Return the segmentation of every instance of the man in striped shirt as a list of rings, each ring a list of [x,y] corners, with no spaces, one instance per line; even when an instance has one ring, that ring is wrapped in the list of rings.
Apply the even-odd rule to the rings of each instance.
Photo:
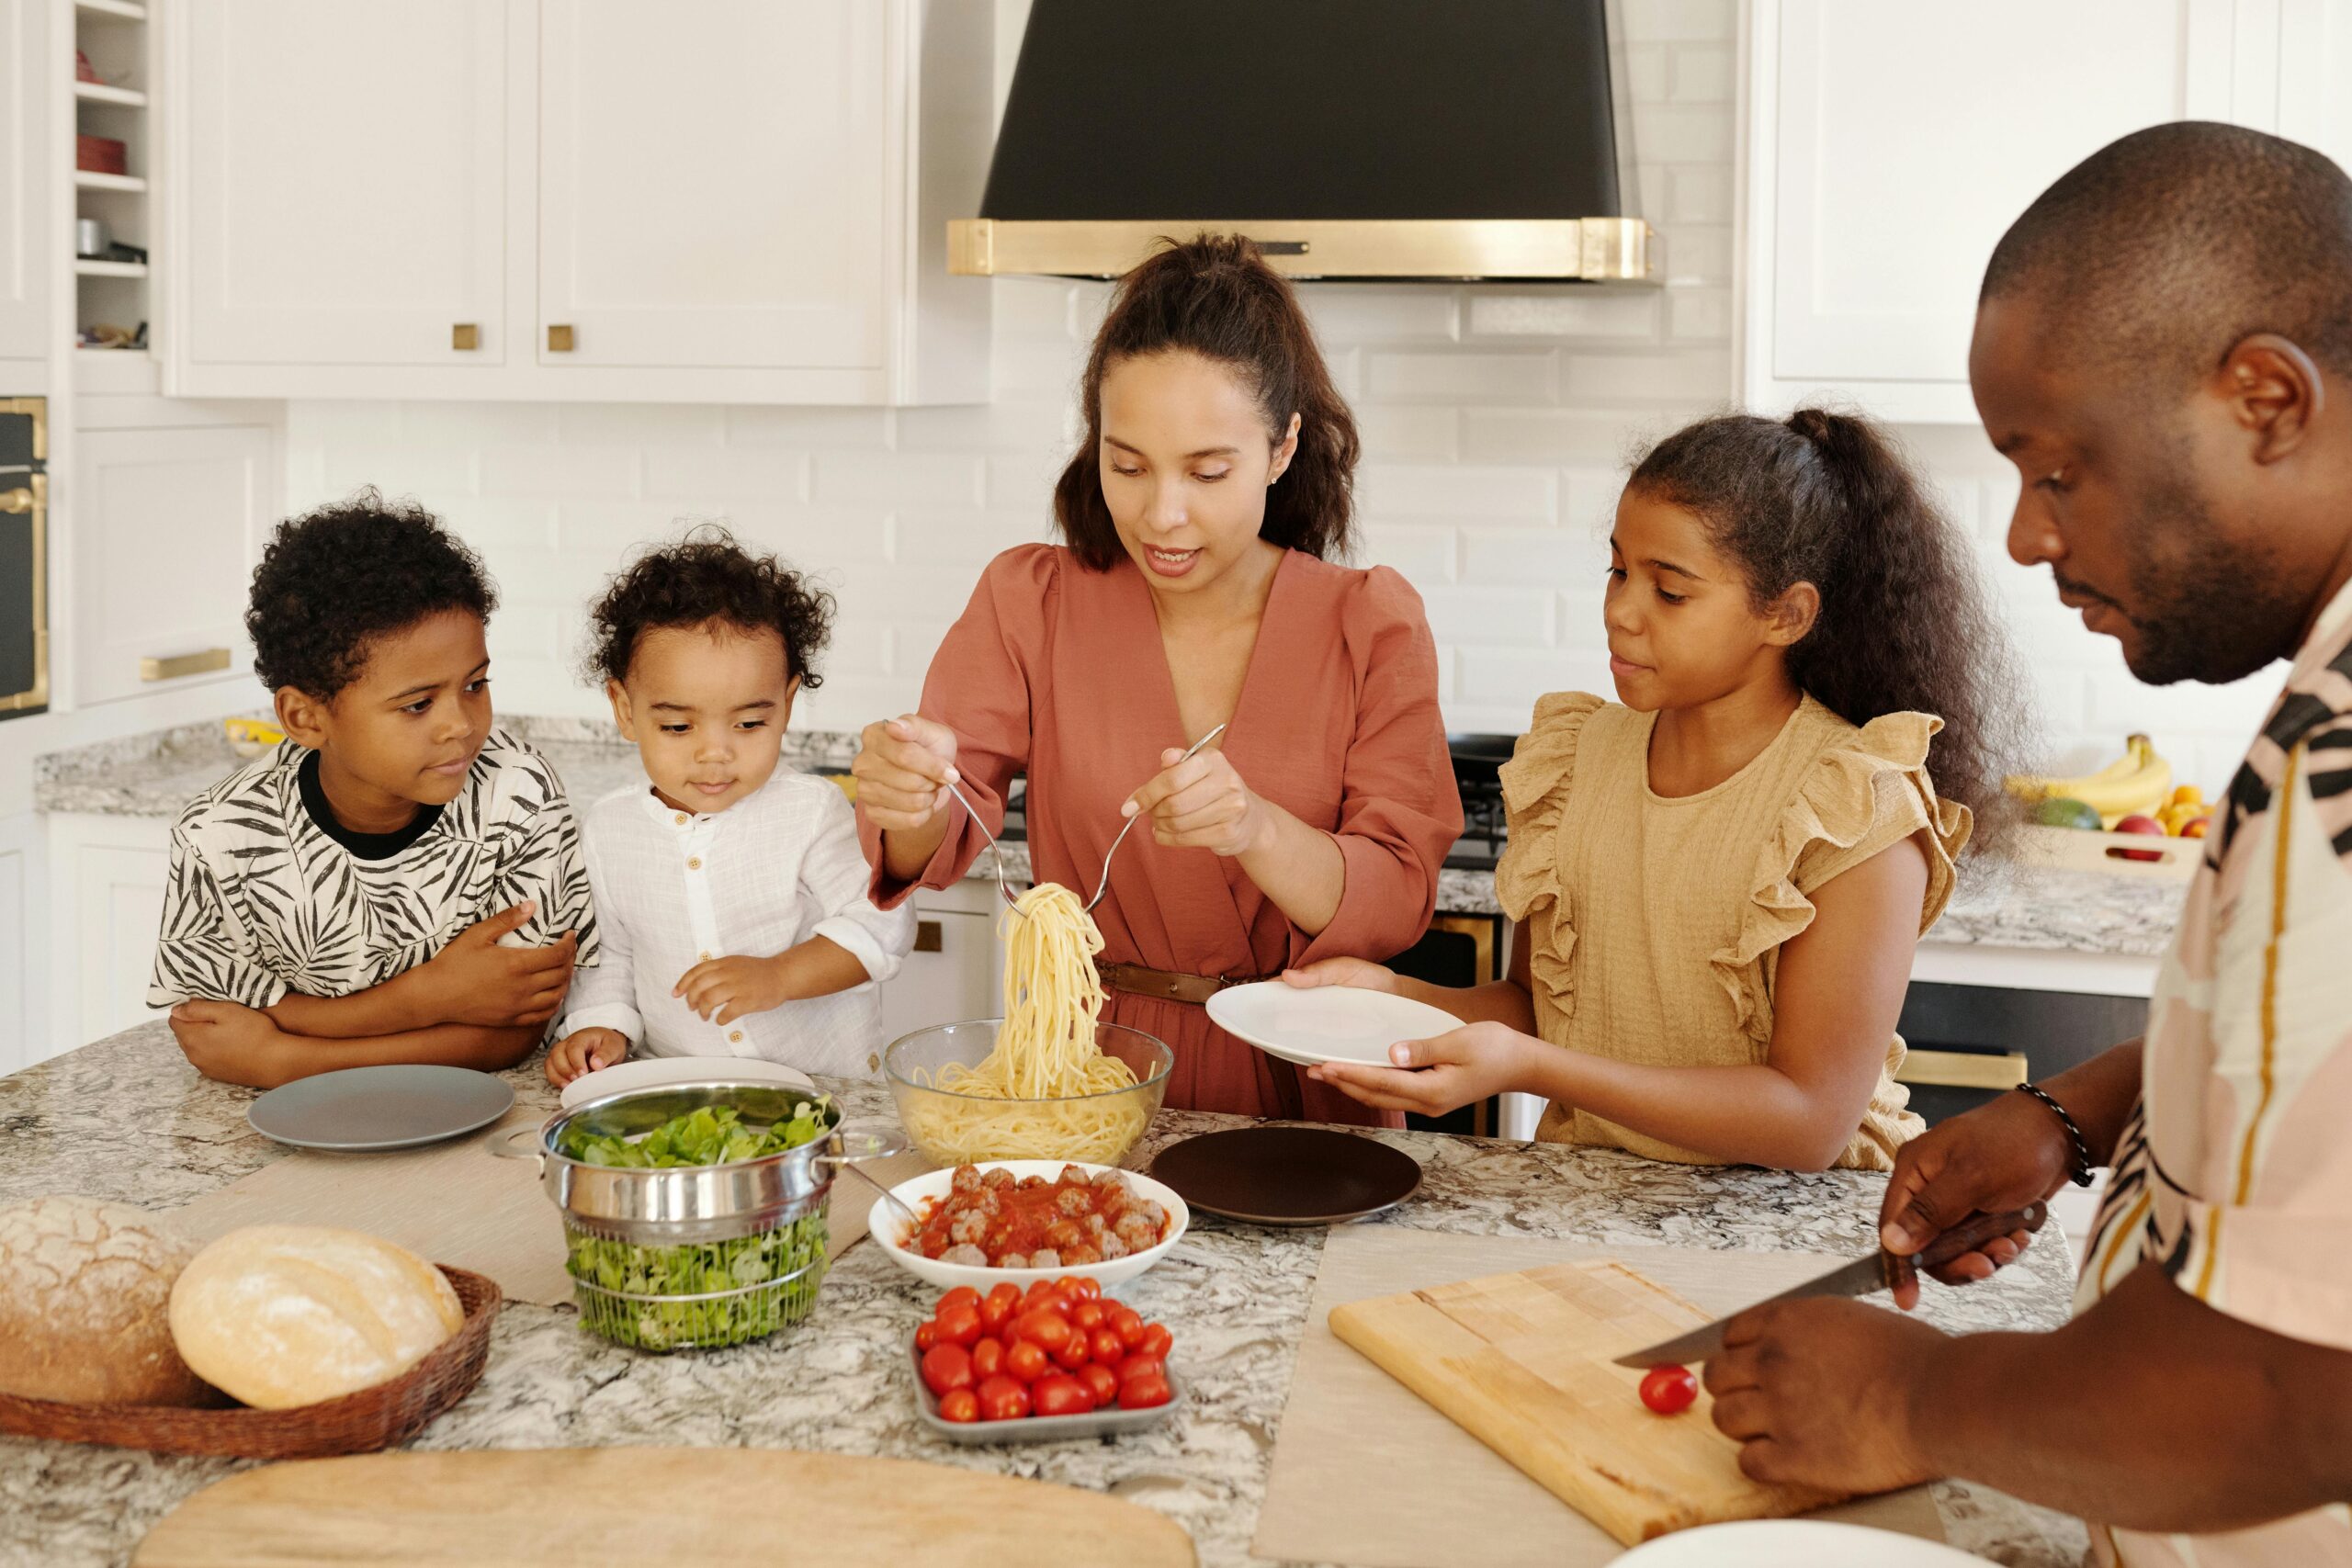
[[[1903,1150],[1883,1210],[1888,1247],[1913,1253],[1959,1220],[2043,1199],[2089,1165],[2113,1165],[2068,1327],[2052,1334],[1954,1337],[1853,1302],[1814,1302],[1747,1314],[1707,1372],[1717,1418],[1758,1476],[1867,1490],[1957,1474],[2086,1517],[2098,1561],[2137,1568],[2322,1568],[2352,1564],[2352,179],[2318,152],[2240,127],[2190,123],[2154,127],[2105,148],[2046,191],[2004,237],[1988,267],[1971,356],[1971,379],[1988,434],[2024,478],[2008,546],[2021,564],[2051,566],[2062,597],[2150,683],[2236,681],[2283,657],[2290,671],[2224,799],[2140,1041],[1936,1128]],[[2017,1255],[2021,1236],[1995,1242],[1945,1271],[1951,1283],[1983,1278]]]

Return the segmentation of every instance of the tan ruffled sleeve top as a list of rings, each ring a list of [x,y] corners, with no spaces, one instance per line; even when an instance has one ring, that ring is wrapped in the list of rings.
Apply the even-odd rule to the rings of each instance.
[[[1770,1052],[1778,949],[1811,924],[1813,890],[1923,829],[1930,861],[1920,932],[1940,915],[1952,889],[1954,857],[1970,835],[1969,811],[1937,796],[1924,762],[1941,720],[1920,713],[1892,714],[1858,728],[1806,696],[1771,745],[1727,781],[1690,797],[1664,798],[1649,789],[1647,754],[1655,717],[1586,694],[1555,694],[1538,701],[1532,728],[1501,773],[1510,838],[1495,876],[1503,912],[1524,923],[1538,1033],[1552,1043],[1628,1063],[1675,1066],[1762,1064]],[[1900,1036],[1891,1038],[1877,1089],[1838,1166],[1886,1171],[1898,1146],[1924,1128],[1894,1076],[1905,1053]],[[1556,1102],[1545,1111],[1540,1138],[1617,1146],[1651,1157],[1696,1164],[1719,1163]]]

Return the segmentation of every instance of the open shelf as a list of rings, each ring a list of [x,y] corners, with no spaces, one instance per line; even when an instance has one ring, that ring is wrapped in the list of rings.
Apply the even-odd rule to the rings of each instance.
[[[147,7],[134,0],[75,0],[75,9],[94,19],[143,22],[148,19]]]
[[[130,107],[145,107],[148,102],[147,94],[139,91],[76,79],[74,85],[76,100]]]
[[[75,273],[81,276],[131,278],[145,277],[150,268],[146,263],[120,262],[81,258],[75,260]]]
[[[148,189],[148,182],[142,177],[113,175],[76,169],[74,175],[76,188],[129,193],[145,193]]]

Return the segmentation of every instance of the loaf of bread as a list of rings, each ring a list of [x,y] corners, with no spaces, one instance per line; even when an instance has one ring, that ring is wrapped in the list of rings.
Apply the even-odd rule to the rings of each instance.
[[[229,1232],[202,1249],[183,1271],[169,1298],[169,1325],[183,1358],[202,1378],[250,1406],[273,1409],[318,1403],[378,1384],[397,1376],[450,1337],[462,1323],[462,1304],[446,1278],[427,1261],[396,1245],[360,1232],[309,1225],[254,1225]]]
[[[175,1348],[166,1315],[173,1284],[196,1250],[158,1216],[127,1204],[54,1195],[0,1210],[0,1392],[53,1402],[198,1404],[209,1395]]]

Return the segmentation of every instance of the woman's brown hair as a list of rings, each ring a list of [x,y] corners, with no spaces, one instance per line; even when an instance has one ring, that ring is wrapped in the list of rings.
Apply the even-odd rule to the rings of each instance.
[[[1105,571],[1125,555],[1100,484],[1101,389],[1105,371],[1118,360],[1182,350],[1231,367],[1244,378],[1267,419],[1270,443],[1279,442],[1293,412],[1301,416],[1297,447],[1289,467],[1269,490],[1261,538],[1320,558],[1347,555],[1352,547],[1352,479],[1360,446],[1353,417],[1336,389],[1297,296],[1250,240],[1238,235],[1204,233],[1181,244],[1171,241],[1122,278],[1089,355],[1080,388],[1086,435],[1055,486],[1055,517],[1062,536],[1085,568]]]

